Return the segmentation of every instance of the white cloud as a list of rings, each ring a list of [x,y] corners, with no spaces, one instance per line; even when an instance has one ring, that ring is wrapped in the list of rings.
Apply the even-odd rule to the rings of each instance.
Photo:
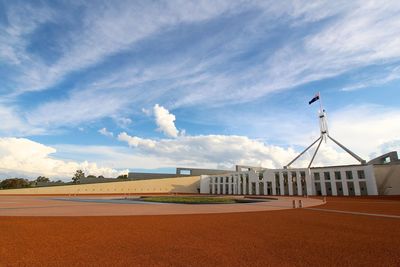
[[[147,2],[143,4],[134,4],[128,1],[120,1],[111,3],[105,2],[95,4],[90,1],[79,3],[81,8],[86,9],[79,28],[64,33],[64,37],[59,41],[58,45],[63,48],[63,54],[58,60],[49,66],[43,62],[31,60],[30,55],[25,49],[27,44],[25,39],[16,39],[17,44],[12,44],[21,46],[20,53],[26,59],[20,63],[25,63],[26,67],[23,67],[23,74],[20,78],[24,84],[19,88],[19,92],[42,90],[47,89],[61,80],[71,72],[90,67],[102,61],[109,56],[128,49],[135,43],[157,33],[165,28],[182,23],[190,23],[203,21],[217,16],[225,12],[233,12],[240,2],[234,3],[225,0],[215,1],[202,1],[194,3],[179,1],[155,2]],[[10,13],[21,25],[30,25],[32,18],[42,18],[37,24],[45,22],[46,16],[41,15],[41,10],[34,10],[30,13]],[[5,55],[17,55],[8,51],[13,47],[9,45],[4,50]],[[55,18],[62,14],[53,14]],[[16,5],[17,9],[24,5]],[[8,56],[11,61],[13,58]],[[55,10],[50,10],[55,13]]]
[[[0,105],[0,116],[1,120],[0,127],[0,133],[5,133],[5,135],[18,135],[16,136],[25,135],[42,134],[46,131],[42,127],[38,126],[32,126],[27,123],[23,117],[19,116],[20,112],[14,108],[10,106],[6,107],[7,106]]]
[[[380,72],[366,75],[359,75],[359,77],[357,77],[357,80],[361,80],[361,82],[357,82],[345,87],[340,90],[345,91],[352,91],[365,88],[378,86],[400,79],[400,66],[399,66],[392,68],[388,68],[383,74],[381,73]]]
[[[280,168],[290,162],[299,153],[291,148],[286,149],[281,147],[267,144],[244,136],[224,135],[209,135],[187,136],[180,136],[175,139],[163,139],[159,140],[145,139],[134,136],[130,136],[125,133],[120,133],[118,139],[127,143],[136,153],[150,157],[156,158],[159,163],[163,158],[169,162],[173,162],[177,166],[218,167],[231,168],[236,164],[268,167],[269,168]],[[322,146],[319,156],[313,166],[318,165],[349,163],[354,163],[354,160],[347,156],[343,153],[329,147]],[[311,152],[299,160],[294,166],[307,166],[311,156]],[[153,166],[156,167],[164,167],[162,166]]]
[[[105,136],[109,137],[113,137],[114,133],[113,135],[113,132],[108,131],[105,127],[97,131],[99,132],[99,133]]]
[[[69,180],[73,175],[77,169],[84,170],[85,174],[102,175],[106,177],[116,177],[121,173],[117,170],[105,167],[100,167],[95,163],[86,161],[80,162],[59,160],[52,157],[50,155],[56,153],[56,149],[24,138],[0,138],[0,176],[4,178],[9,177],[16,177],[20,176],[32,178],[35,178],[40,175],[44,175],[53,178],[60,178],[64,180]]]
[[[175,115],[172,114],[165,108],[156,104],[153,109],[154,114],[157,126],[158,126],[158,130],[162,132],[166,135],[170,137],[177,137],[179,133],[179,132],[175,125]]]
[[[150,109],[142,108],[142,114],[143,112],[146,116],[150,116],[152,113]]]
[[[140,146],[152,148],[156,145],[156,141],[154,141],[150,139],[144,139],[142,138],[129,136],[127,133],[123,132],[118,135],[118,140],[127,142],[130,145],[128,146],[136,147]]]
[[[400,138],[400,109],[387,108],[382,106],[374,105],[352,105],[333,113],[330,117],[330,134],[336,139],[366,159],[370,158],[377,153],[388,153],[391,146],[385,147],[385,144],[390,144]],[[395,146],[390,149],[395,149]]]
[[[117,125],[121,128],[125,129],[130,125],[132,124],[132,120],[130,118],[122,117],[114,117],[114,120]]]
[[[118,68],[110,74],[106,73],[89,81],[83,80],[64,97],[51,100],[15,117],[23,123],[26,115],[28,128],[54,128],[95,121],[106,117],[127,116],[119,114],[128,108],[154,105],[155,103],[172,108],[201,104],[206,106],[231,104],[237,102],[247,102],[278,90],[283,90],[305,83],[339,75],[347,71],[371,65],[391,63],[400,59],[398,1],[373,2],[355,1],[321,1],[305,4],[298,1],[280,3],[262,2],[202,1],[195,4],[188,1],[169,1],[163,4],[153,3],[136,6],[123,1],[115,4],[104,4],[102,8],[92,6],[90,2],[81,4],[88,8],[84,14],[82,27],[68,31],[56,42],[63,48],[60,58],[50,64],[45,63],[31,54],[26,48],[30,34],[41,24],[59,18],[55,10],[29,8],[29,12],[11,11],[13,20],[0,43],[6,45],[5,51],[11,55],[9,61],[20,66],[16,73],[21,74],[15,81],[23,81],[19,85],[20,91],[39,90],[45,89],[64,79],[72,72],[80,71],[105,61],[112,55],[132,49],[135,43],[177,26],[206,21],[220,16],[225,18],[238,13],[256,9],[261,12],[243,25],[243,30],[233,36],[216,35],[199,42],[190,53],[190,57],[185,53],[163,60]],[[277,30],[271,21],[277,21],[279,25],[287,25],[289,33],[298,32],[298,27],[310,24],[311,32],[299,33],[300,37],[283,42],[276,51],[268,49],[260,54],[260,59],[239,69],[240,75],[230,69],[231,59],[248,52],[255,43],[260,43],[259,34]],[[368,81],[375,84],[398,78],[398,71],[392,75]],[[356,80],[354,85],[349,84],[347,88],[359,88],[368,86]],[[19,127],[10,123],[7,132]],[[266,48],[271,40],[267,38],[263,41]],[[311,23],[323,20],[317,27]],[[177,135],[171,127],[170,136]],[[10,48],[19,50],[10,54]],[[12,44],[7,43],[7,39],[13,40]],[[209,53],[216,50],[218,55]],[[151,88],[145,86],[151,82]]]
[[[245,136],[231,135],[199,135],[195,136],[181,135],[174,139],[163,139],[157,140],[141,138],[136,136],[131,136],[124,132],[118,135],[119,140],[127,143],[137,154],[156,159],[159,163],[164,160],[170,164],[174,162],[176,166],[231,167],[236,164],[242,164],[275,168],[284,166],[289,162],[299,153],[301,149],[285,148],[249,138]],[[354,152],[366,160],[370,159],[378,155],[394,150],[399,150],[400,110],[396,109],[390,109],[374,105],[361,105],[359,106],[350,106],[333,113],[328,118],[330,135]],[[304,124],[294,121],[292,126],[290,120],[283,121],[278,124],[281,131],[276,133],[282,136],[282,140],[287,140],[288,144],[307,146],[319,136],[319,131],[298,131],[297,129],[304,128]],[[323,142],[315,160],[313,166],[348,164],[354,164],[358,162],[328,139],[327,143]],[[317,145],[298,160],[293,166],[307,166]],[[312,124],[308,121],[306,125],[311,128]],[[164,167],[159,165],[153,167]],[[314,123],[317,125],[317,118]]]

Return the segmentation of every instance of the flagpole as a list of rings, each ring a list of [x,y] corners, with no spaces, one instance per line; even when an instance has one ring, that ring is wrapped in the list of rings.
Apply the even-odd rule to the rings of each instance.
[[[323,111],[322,106],[322,101],[321,94],[322,93],[318,92],[319,96],[320,108],[320,112],[322,112]]]

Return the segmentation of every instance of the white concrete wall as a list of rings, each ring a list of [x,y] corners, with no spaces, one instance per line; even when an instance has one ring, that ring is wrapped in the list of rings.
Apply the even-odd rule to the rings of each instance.
[[[374,172],[376,179],[378,190],[380,195],[400,195],[400,164],[387,164],[383,165],[374,165]]]

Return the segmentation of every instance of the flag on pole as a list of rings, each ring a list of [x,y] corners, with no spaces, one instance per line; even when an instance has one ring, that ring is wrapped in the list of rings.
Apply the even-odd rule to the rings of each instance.
[[[319,100],[320,97],[319,92],[309,101],[309,105],[310,105],[316,101]]]

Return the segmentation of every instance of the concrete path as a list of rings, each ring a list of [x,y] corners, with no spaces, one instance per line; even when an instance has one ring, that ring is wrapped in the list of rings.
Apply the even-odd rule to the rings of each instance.
[[[91,197],[87,196],[71,197],[64,197],[22,196],[0,196],[0,216],[113,216],[136,215],[160,215],[183,214],[233,213],[240,212],[270,211],[275,210],[292,209],[294,199],[297,203],[301,199],[303,203],[303,207],[311,207],[323,204],[323,200],[299,197],[277,197],[277,200],[273,200],[265,202],[232,204],[171,204],[143,203],[135,201],[126,204],[124,200],[115,200],[124,196],[100,196]]]
[[[357,212],[348,211],[338,210],[327,209],[313,208],[305,208],[308,210],[320,211],[329,212],[342,213],[346,214],[359,215],[369,216],[378,217],[382,217],[391,218],[400,219],[400,216],[396,215],[380,214],[373,213]]]

